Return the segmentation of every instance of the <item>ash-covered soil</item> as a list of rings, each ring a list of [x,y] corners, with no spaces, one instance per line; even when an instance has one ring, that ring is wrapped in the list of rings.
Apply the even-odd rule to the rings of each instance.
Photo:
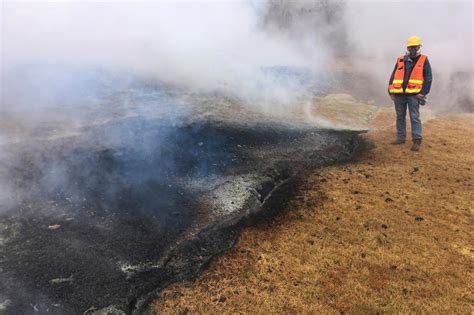
[[[232,247],[241,228],[265,212],[265,206],[281,191],[295,186],[299,175],[313,168],[350,159],[358,147],[360,131],[319,129],[313,125],[273,119],[241,119],[232,112],[233,119],[224,119],[226,110],[201,110],[184,118],[142,109],[131,114],[118,104],[116,117],[100,113],[83,117],[80,125],[70,129],[64,125],[60,131],[30,129],[27,134],[12,130],[10,140],[3,144],[0,165],[1,176],[10,180],[1,182],[8,194],[1,206],[0,219],[0,310],[7,314],[52,313],[62,314],[103,313],[141,313],[149,300],[170,283],[196,276],[212,257]],[[240,117],[252,117],[247,110],[238,110]]]

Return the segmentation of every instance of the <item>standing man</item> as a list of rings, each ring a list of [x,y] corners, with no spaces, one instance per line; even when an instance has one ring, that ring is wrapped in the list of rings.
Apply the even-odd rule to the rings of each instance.
[[[397,62],[390,78],[388,90],[391,98],[394,101],[397,119],[396,119],[397,139],[390,144],[404,144],[406,139],[406,111],[408,106],[410,118],[413,144],[411,148],[412,151],[419,151],[422,140],[422,125],[420,117],[419,106],[425,104],[425,99],[430,90],[432,81],[432,75],[430,63],[425,55],[420,54],[421,40],[418,36],[413,36],[407,39],[407,52],[404,56],[398,57]]]

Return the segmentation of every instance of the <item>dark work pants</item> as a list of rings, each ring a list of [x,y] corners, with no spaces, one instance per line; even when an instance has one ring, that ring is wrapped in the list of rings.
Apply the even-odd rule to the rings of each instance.
[[[422,125],[420,117],[419,106],[418,100],[415,95],[395,95],[395,101],[394,101],[397,119],[396,120],[397,140],[406,140],[406,114],[407,106],[409,111],[412,134],[412,140],[422,140]]]

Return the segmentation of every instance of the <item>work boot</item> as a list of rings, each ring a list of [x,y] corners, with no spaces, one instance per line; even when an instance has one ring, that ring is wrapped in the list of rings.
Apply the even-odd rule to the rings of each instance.
[[[420,149],[421,144],[421,140],[413,140],[413,145],[412,143],[411,151],[419,151]]]
[[[395,145],[400,145],[405,143],[405,140],[400,139],[396,139],[398,140],[395,140],[391,142],[390,143],[390,144]]]

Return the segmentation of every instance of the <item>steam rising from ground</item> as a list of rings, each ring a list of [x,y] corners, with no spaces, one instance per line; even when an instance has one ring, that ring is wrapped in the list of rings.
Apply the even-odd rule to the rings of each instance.
[[[169,111],[176,120],[186,114],[186,106],[175,106],[188,101],[177,100],[180,94],[194,95],[209,94],[232,98],[241,105],[263,113],[288,117],[301,107],[308,108],[314,95],[345,91],[365,100],[375,100],[378,105],[391,105],[386,92],[389,76],[397,56],[404,54],[406,37],[417,34],[424,41],[423,52],[429,56],[434,71],[434,82],[428,105],[438,110],[473,110],[473,3],[469,1],[288,1],[201,1],[90,2],[74,1],[52,2],[7,0],[1,2],[0,146],[12,140],[12,132],[28,139],[40,130],[79,126],[135,115],[160,115],[162,110]],[[0,181],[0,200],[11,200],[13,195],[9,185]],[[162,91],[169,91],[175,99],[166,105]],[[309,117],[315,111],[303,110]]]
[[[273,103],[294,105],[295,99],[309,89],[293,76],[281,78],[274,75],[273,67],[288,67],[310,75],[318,84],[311,92],[324,93],[330,88],[343,89],[350,85],[350,92],[381,101],[396,57],[404,53],[406,37],[415,34],[421,36],[424,42],[423,52],[429,55],[434,71],[433,96],[444,102],[453,89],[449,82],[454,82],[454,90],[472,90],[473,57],[473,5],[471,1],[297,1],[202,1],[88,2],[77,1],[51,2],[8,1],[2,2],[2,96],[0,108],[19,106],[19,95],[29,91],[17,91],[9,84],[16,65],[45,64],[52,65],[99,66],[110,71],[129,71],[151,80],[181,85],[199,91],[217,91],[249,101],[265,104]],[[368,89],[362,84],[345,82],[334,72],[336,65],[348,60],[352,63],[349,71],[371,76]],[[29,77],[31,81],[54,82],[57,77],[46,77],[42,71]],[[51,83],[50,90],[56,92],[59,88]],[[43,85],[42,94],[51,92]],[[444,107],[433,98],[433,104]]]
[[[323,70],[322,61],[325,51],[314,42],[277,36],[265,31],[261,26],[261,15],[266,5],[247,2],[106,2],[14,2],[7,1],[2,9],[3,31],[3,74],[7,76],[13,65],[39,63],[82,66],[98,65],[109,70],[124,70],[137,73],[151,80],[180,85],[200,91],[218,91],[249,99],[259,98],[286,101],[291,97],[292,92],[301,92],[293,82],[279,82],[264,70],[274,66],[288,66],[304,69],[317,73]]]

